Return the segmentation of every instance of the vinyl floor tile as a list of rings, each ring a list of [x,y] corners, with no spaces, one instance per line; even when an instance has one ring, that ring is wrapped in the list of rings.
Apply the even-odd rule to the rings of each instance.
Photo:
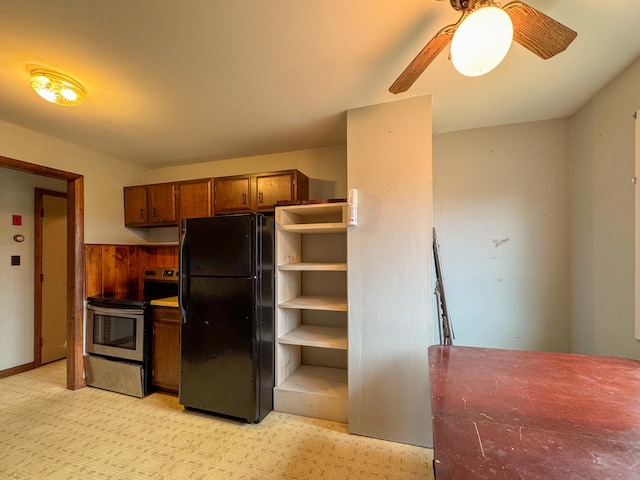
[[[140,399],[88,387],[74,392],[65,388],[65,362],[61,361],[0,380],[0,478],[4,480],[183,480],[351,479],[395,480],[432,479],[432,450],[348,434],[347,425],[273,412],[259,424],[251,425],[224,418],[184,410],[175,396],[156,393]]]

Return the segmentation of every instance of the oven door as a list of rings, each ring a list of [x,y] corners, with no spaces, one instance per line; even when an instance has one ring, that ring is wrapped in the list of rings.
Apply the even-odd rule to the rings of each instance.
[[[88,304],[87,311],[86,346],[87,353],[103,355],[116,358],[142,362],[144,358],[144,310],[140,308],[109,308]]]

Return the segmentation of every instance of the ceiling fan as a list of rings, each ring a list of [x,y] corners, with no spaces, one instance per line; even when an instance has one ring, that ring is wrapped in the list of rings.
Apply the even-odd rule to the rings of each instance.
[[[515,41],[543,59],[548,59],[565,50],[577,36],[576,32],[534,8],[520,1],[513,1],[501,7],[493,0],[448,0],[455,10],[462,11],[462,15],[456,24],[446,26],[437,33],[418,54],[389,88],[390,92],[395,94],[407,91],[417,79],[439,54],[452,40],[456,32],[465,20],[486,7],[503,10],[511,20],[513,35]],[[506,49],[503,56],[508,52]]]

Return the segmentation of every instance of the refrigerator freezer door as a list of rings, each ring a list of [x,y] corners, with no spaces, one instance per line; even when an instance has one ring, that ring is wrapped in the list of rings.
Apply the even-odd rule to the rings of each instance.
[[[184,277],[183,283],[188,292],[181,334],[181,371],[179,393],[179,402],[187,407],[246,419],[251,422],[258,421],[258,386],[260,370],[259,331],[257,324],[255,302],[255,280],[242,278]]]
[[[203,218],[187,219],[183,221],[183,231],[180,264],[180,275],[243,277],[249,277],[255,274],[255,263],[256,251],[255,230],[256,214],[248,214]]]

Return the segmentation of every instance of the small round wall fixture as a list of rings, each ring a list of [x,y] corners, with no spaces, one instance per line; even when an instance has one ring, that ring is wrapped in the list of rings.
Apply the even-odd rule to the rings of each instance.
[[[83,87],[74,79],[60,73],[42,69],[38,69],[31,72],[31,85],[38,95],[50,102],[58,105],[67,106],[73,106],[81,104],[84,100],[85,94]]]

